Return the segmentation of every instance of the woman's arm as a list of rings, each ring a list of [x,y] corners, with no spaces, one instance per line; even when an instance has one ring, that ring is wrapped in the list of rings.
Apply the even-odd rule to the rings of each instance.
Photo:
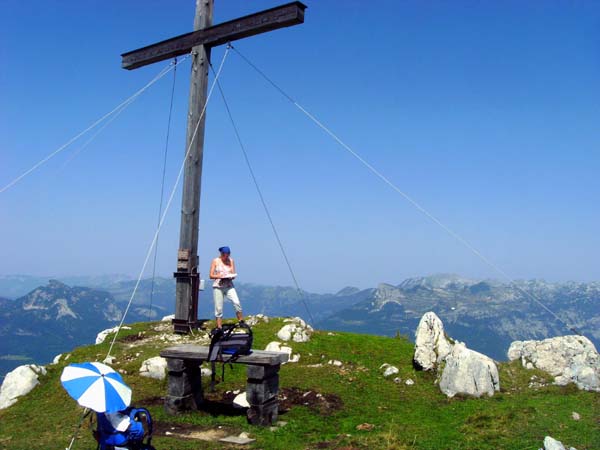
[[[213,260],[211,264],[210,271],[209,275],[210,279],[218,279],[222,278],[216,273],[216,260]]]
[[[236,270],[235,262],[234,262],[233,258],[230,257],[231,263],[231,267],[232,273],[237,273]]]

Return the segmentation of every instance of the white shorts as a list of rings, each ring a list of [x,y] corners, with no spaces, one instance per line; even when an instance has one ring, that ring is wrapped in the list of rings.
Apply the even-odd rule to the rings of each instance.
[[[213,292],[215,311],[215,318],[223,318],[223,309],[224,297],[231,301],[233,305],[236,312],[241,312],[242,310],[240,302],[236,291],[234,287],[214,287]]]

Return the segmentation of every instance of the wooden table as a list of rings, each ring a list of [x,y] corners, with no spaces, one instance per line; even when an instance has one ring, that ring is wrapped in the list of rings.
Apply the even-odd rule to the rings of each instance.
[[[247,379],[246,394],[250,407],[248,411],[248,420],[251,424],[264,426],[273,424],[277,421],[278,409],[279,372],[281,364],[288,361],[288,354],[279,352],[270,352],[254,349],[250,355],[241,355],[234,360],[232,364],[245,364],[247,368]],[[203,396],[200,367],[203,361],[208,361],[209,347],[189,344],[185,344],[166,348],[159,355],[167,359],[168,375],[168,391],[165,401],[165,410],[172,415],[187,410],[202,409]],[[228,363],[228,358],[225,354],[218,362]]]

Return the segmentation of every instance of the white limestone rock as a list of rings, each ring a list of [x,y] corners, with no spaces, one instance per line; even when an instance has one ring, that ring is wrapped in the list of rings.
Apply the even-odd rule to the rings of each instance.
[[[576,384],[579,389],[600,392],[600,356],[593,343],[587,337],[575,335],[560,336],[539,341],[532,340],[528,341],[516,341],[511,344],[508,351],[509,360],[521,359],[522,366],[529,369],[534,367],[548,373],[554,377],[554,383],[558,385],[565,385],[572,382]]]
[[[165,358],[159,356],[144,360],[139,370],[140,376],[142,376],[162,380],[166,377],[167,366],[167,362]]]
[[[546,436],[544,440],[544,449],[542,450],[567,450],[565,446],[559,441],[555,439],[550,436]],[[571,447],[570,446],[569,450],[576,450],[575,448]]]
[[[250,406],[249,402],[247,400],[246,392],[242,392],[235,397],[233,401],[233,406],[236,408],[249,408]]]
[[[59,363],[61,358],[62,358],[62,354],[59,354],[54,357],[52,362],[51,365],[55,365]]]
[[[415,335],[415,351],[413,359],[417,366],[426,371],[434,369],[449,355],[452,350],[452,345],[447,339],[445,335],[443,323],[434,312],[427,312],[422,317],[417,328]]]
[[[450,397],[460,394],[478,397],[485,395],[492,396],[500,387],[498,371],[496,365],[492,359],[478,352],[468,349],[463,343],[458,343],[453,346],[452,352],[447,356],[445,366],[442,373],[439,385],[442,392]]]
[[[289,318],[284,320],[287,324],[280,329],[277,334],[278,338],[286,342],[291,340],[295,342],[306,342],[310,340],[310,337],[314,329],[309,325],[302,319],[299,316],[294,318]]]
[[[97,336],[95,342],[96,345],[103,343],[109,335],[114,333],[118,330],[118,326],[108,329],[106,329],[97,334]],[[122,325],[121,330],[127,330],[131,329],[131,328],[127,326],[123,326]]]
[[[310,340],[310,336],[313,332],[313,328],[309,325],[302,319],[298,317],[294,318],[288,319],[283,320],[288,323],[282,327],[278,332],[277,335],[279,339],[286,342],[291,340],[295,342],[306,342]]]
[[[288,353],[288,359],[287,363],[294,363],[298,362],[300,358],[300,354],[293,355],[292,352],[293,351],[291,347],[283,345],[277,341],[273,341],[266,346],[265,351],[279,352]],[[285,362],[281,364],[286,364]]]
[[[39,383],[39,375],[46,375],[46,371],[45,367],[32,364],[19,366],[6,375],[0,389],[0,410],[7,408],[17,402],[18,398],[27,394]]]
[[[337,360],[329,360],[328,363],[330,365],[332,365],[336,367],[342,367],[343,365],[343,363],[341,361]]]
[[[302,328],[306,328],[310,330],[312,332],[313,328],[305,322],[302,318],[298,317],[294,317],[292,318],[288,318],[284,319],[284,322],[289,323],[295,324]]]
[[[254,315],[246,316],[245,320],[246,324],[251,327],[256,325],[262,322],[267,323],[270,321],[269,317],[263,314],[258,314]]]
[[[416,383],[411,379],[407,379],[405,382],[406,385],[409,386],[413,385]]]
[[[161,322],[170,322],[176,317],[174,316],[176,315],[173,314],[169,315],[162,317]]]
[[[392,375],[395,375],[399,373],[399,369],[398,368],[387,363],[385,363],[381,365],[379,369],[384,371],[383,372],[383,376],[387,378],[388,377]]]

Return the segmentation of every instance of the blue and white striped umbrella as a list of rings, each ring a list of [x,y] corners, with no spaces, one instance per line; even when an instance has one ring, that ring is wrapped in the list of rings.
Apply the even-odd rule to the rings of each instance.
[[[61,377],[61,383],[69,395],[77,401],[80,405],[98,412],[114,412],[122,410],[129,406],[131,399],[131,388],[126,385],[120,375],[108,366],[101,363],[95,362],[90,363],[89,362],[72,364],[64,368]]]

